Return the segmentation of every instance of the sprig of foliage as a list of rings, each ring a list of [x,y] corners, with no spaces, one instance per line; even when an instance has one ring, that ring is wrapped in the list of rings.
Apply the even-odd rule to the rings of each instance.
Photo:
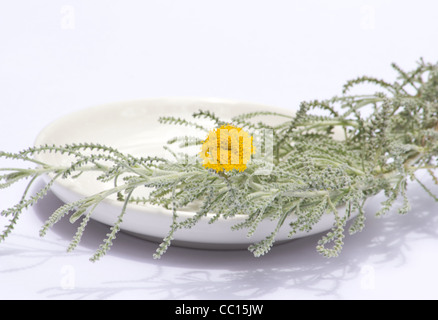
[[[342,95],[327,100],[303,102],[294,117],[270,112],[254,112],[240,115],[231,119],[231,124],[242,127],[252,134],[261,129],[274,129],[274,165],[267,159],[253,159],[244,172],[233,171],[226,173],[205,169],[197,157],[174,151],[168,146],[163,146],[173,153],[174,160],[168,160],[154,157],[138,158],[101,144],[85,143],[61,146],[51,145],[32,147],[17,153],[0,152],[0,158],[20,161],[33,166],[29,168],[0,168],[0,189],[5,189],[25,179],[29,182],[20,201],[14,206],[1,212],[1,216],[10,217],[10,222],[0,236],[0,242],[10,234],[23,211],[41,200],[58,179],[73,179],[88,172],[99,172],[97,180],[104,183],[113,181],[113,187],[75,202],[66,204],[55,211],[41,229],[41,237],[63,217],[69,216],[72,223],[82,220],[68,250],[73,250],[78,246],[88,223],[98,205],[110,196],[123,202],[123,208],[111,231],[91,260],[96,261],[106,254],[111,247],[130,204],[159,205],[173,212],[173,220],[168,233],[153,257],[159,258],[166,252],[178,230],[191,228],[200,220],[210,214],[210,222],[244,214],[247,220],[234,226],[233,230],[246,229],[249,237],[253,235],[262,221],[266,219],[277,221],[276,226],[265,239],[250,246],[249,250],[256,256],[263,256],[273,247],[278,232],[283,228],[289,228],[291,237],[298,232],[309,232],[327,214],[334,215],[334,228],[317,243],[317,251],[328,258],[338,256],[342,249],[347,219],[357,214],[348,231],[352,234],[359,232],[365,227],[364,205],[369,197],[381,192],[387,196],[376,215],[382,215],[388,212],[400,196],[404,200],[398,212],[405,215],[410,208],[406,190],[408,182],[417,181],[427,193],[437,200],[437,196],[415,175],[418,170],[427,170],[437,184],[435,173],[438,151],[438,65],[420,60],[416,69],[408,72],[393,64],[398,76],[394,83],[366,76],[347,81]],[[193,120],[171,117],[160,117],[160,123],[193,127],[206,132],[205,119],[217,127],[229,123],[215,115],[212,110],[201,110],[193,114]],[[34,156],[43,153],[54,153],[69,156],[72,162],[66,166],[57,166],[35,160]],[[352,88],[363,83],[372,83],[384,91],[368,95],[356,95],[348,94]],[[29,198],[28,194],[35,181],[43,175],[48,175],[53,179],[41,190]],[[181,136],[169,141],[169,145],[177,143],[182,147],[202,144],[202,139]],[[198,211],[190,218],[182,219],[177,214],[179,210],[195,202],[200,203]],[[266,115],[279,117],[284,122],[274,127],[255,119]],[[133,192],[140,188],[151,189],[148,197],[134,197]],[[344,134],[342,142],[333,138],[334,128],[341,128]],[[268,175],[258,175],[257,170],[270,164],[273,171]],[[345,207],[345,215],[341,215],[338,209],[341,205]],[[325,116],[316,116],[314,110],[324,112]],[[200,118],[204,124],[197,123]]]

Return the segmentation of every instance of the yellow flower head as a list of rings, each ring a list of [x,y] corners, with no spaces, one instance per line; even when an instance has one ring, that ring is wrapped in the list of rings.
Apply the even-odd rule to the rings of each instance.
[[[255,149],[253,145],[253,137],[251,136],[241,128],[230,125],[222,125],[220,128],[210,131],[208,136],[203,143],[200,155],[204,161],[203,166],[209,169],[213,169],[217,172],[224,171],[230,171],[234,169],[240,171],[244,171],[247,167],[246,163],[250,160],[251,155],[255,153]]]

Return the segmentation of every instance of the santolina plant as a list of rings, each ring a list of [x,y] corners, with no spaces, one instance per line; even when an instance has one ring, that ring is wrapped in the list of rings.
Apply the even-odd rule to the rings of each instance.
[[[408,73],[393,63],[398,76],[396,81],[390,82],[366,76],[346,82],[341,95],[326,100],[302,102],[295,116],[267,112],[257,112],[239,115],[226,122],[218,117],[210,110],[201,110],[193,114],[193,120],[170,117],[162,117],[159,122],[171,125],[191,126],[204,131],[233,129],[237,136],[227,135],[229,145],[239,146],[228,156],[221,159],[220,152],[227,144],[220,139],[206,147],[206,141],[216,137],[210,134],[205,140],[182,136],[169,141],[169,145],[198,146],[201,154],[191,155],[186,152],[176,152],[163,145],[173,156],[172,160],[154,157],[136,157],[121,152],[111,147],[93,143],[35,146],[17,153],[0,152],[0,158],[21,161],[32,165],[28,168],[0,168],[0,189],[5,189],[22,180],[29,180],[20,201],[12,207],[1,211],[1,215],[10,219],[0,237],[3,241],[12,231],[22,213],[43,198],[58,179],[75,178],[90,171],[99,173],[97,180],[103,182],[113,181],[113,187],[60,207],[50,217],[40,231],[42,237],[59,220],[68,215],[72,223],[80,221],[68,251],[76,249],[96,207],[106,198],[114,196],[123,203],[123,208],[103,243],[91,259],[96,261],[106,254],[111,247],[130,204],[159,205],[171,211],[174,217],[168,232],[153,257],[159,258],[167,251],[177,230],[191,227],[209,213],[210,223],[238,215],[246,215],[246,220],[232,228],[247,230],[248,237],[252,235],[265,218],[278,222],[266,239],[250,246],[249,250],[257,257],[270,251],[280,228],[288,228],[291,236],[300,231],[310,231],[325,213],[334,215],[334,227],[318,242],[317,249],[325,257],[335,257],[341,253],[345,231],[353,234],[362,230],[365,225],[364,203],[369,197],[384,192],[386,198],[376,216],[382,216],[391,209],[400,196],[403,200],[398,212],[405,215],[410,208],[406,190],[409,181],[416,181],[434,200],[438,199],[416,175],[419,170],[426,170],[438,184],[434,171],[437,166],[438,142],[438,65],[424,62],[421,58],[416,68]],[[42,153],[58,153],[70,156],[72,160],[68,166],[53,165],[36,160],[34,156]],[[363,83],[375,84],[380,92],[362,95],[350,94],[352,88]],[[182,219],[178,216],[178,210],[196,202],[201,204],[191,218]],[[51,178],[46,186],[33,195],[29,194],[32,186],[39,177],[49,174]],[[275,116],[283,120],[275,126],[256,120],[265,115]],[[136,197],[133,192],[140,188],[152,189],[148,197]],[[344,139],[334,139],[333,132],[342,129]],[[256,139],[258,132],[268,132],[269,139]],[[207,128],[200,124],[199,119],[211,121],[211,127]],[[265,157],[257,156],[257,149],[268,151]],[[347,231],[346,222],[354,214],[355,218]],[[345,215],[340,215],[337,209],[341,205],[345,206]],[[245,154],[244,145],[251,147]],[[296,217],[286,224],[288,217]]]

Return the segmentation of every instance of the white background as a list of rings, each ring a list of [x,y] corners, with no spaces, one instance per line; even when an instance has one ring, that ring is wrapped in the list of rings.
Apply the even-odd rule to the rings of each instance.
[[[364,74],[395,80],[389,63],[395,62],[406,69],[414,67],[420,56],[431,62],[438,61],[438,3],[433,1],[261,1],[257,0],[111,1],[107,0],[77,1],[0,1],[0,150],[17,151],[31,145],[39,131],[50,122],[73,111],[108,102],[154,97],[191,96],[235,99],[294,109],[304,100],[327,98],[340,93],[344,81]],[[13,235],[0,245],[0,299],[7,299],[309,299],[362,299],[437,298],[438,228],[437,205],[414,184],[408,189],[413,209],[408,216],[397,216],[395,211],[380,220],[373,218],[382,196],[367,205],[368,225],[361,234],[346,238],[346,245],[340,258],[328,260],[317,254],[314,248],[320,236],[313,236],[275,247],[267,256],[255,260],[248,251],[208,251],[173,248],[159,261],[151,259],[156,245],[121,233],[111,251],[102,261],[94,264],[88,260],[105,236],[107,228],[99,223],[91,223],[79,248],[72,255],[64,252],[76,229],[67,220],[61,222],[42,240],[38,235],[39,227],[61,203],[53,194],[23,215]],[[19,198],[20,188],[0,191],[0,201],[2,210]]]

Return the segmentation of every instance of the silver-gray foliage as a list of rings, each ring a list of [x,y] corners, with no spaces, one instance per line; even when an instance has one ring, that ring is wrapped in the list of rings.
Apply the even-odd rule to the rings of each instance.
[[[291,237],[298,231],[309,232],[324,214],[333,214],[335,225],[317,244],[317,250],[326,257],[337,257],[342,249],[347,220],[354,213],[358,213],[349,229],[350,235],[360,231],[365,227],[364,203],[367,198],[383,191],[387,197],[376,215],[383,215],[392,208],[398,197],[402,197],[403,203],[399,210],[401,214],[407,213],[410,207],[406,192],[408,181],[417,181],[434,199],[438,200],[428,187],[415,176],[416,171],[423,169],[430,173],[434,181],[438,182],[434,174],[438,149],[438,65],[419,60],[416,70],[406,72],[393,63],[399,78],[393,83],[367,76],[348,81],[344,87],[343,94],[324,101],[303,102],[295,117],[267,112],[256,112],[235,117],[232,124],[252,133],[261,129],[272,129],[274,133],[274,165],[269,175],[256,175],[257,169],[267,165],[262,158],[249,163],[245,171],[217,172],[205,169],[198,158],[188,162],[186,154],[173,152],[174,160],[151,157],[140,158],[124,154],[113,148],[93,143],[86,143],[61,146],[51,145],[33,147],[18,153],[0,152],[0,158],[17,160],[32,164],[30,168],[0,168],[0,190],[23,180],[30,180],[21,199],[15,206],[1,211],[1,216],[9,218],[10,222],[0,236],[3,241],[12,231],[23,211],[44,197],[57,179],[74,178],[87,171],[99,172],[98,180],[103,182],[114,181],[114,187],[72,203],[66,204],[55,211],[41,229],[42,236],[58,221],[69,214],[72,223],[82,219],[68,250],[72,250],[79,245],[82,235],[93,212],[102,200],[114,195],[124,203],[123,210],[101,246],[91,260],[96,261],[106,254],[120,229],[127,207],[130,203],[159,205],[173,212],[173,221],[166,236],[153,257],[160,258],[167,250],[179,229],[192,227],[203,217],[210,216],[210,223],[238,215],[246,215],[248,219],[232,228],[247,230],[248,237],[253,234],[262,220],[267,219],[278,221],[276,226],[264,240],[250,246],[249,250],[256,256],[264,255],[270,250],[280,229],[289,228]],[[203,131],[208,130],[198,123],[196,119],[210,119],[215,127],[225,123],[210,110],[201,110],[193,115],[193,121],[170,117],[160,118],[161,122],[173,125],[191,126]],[[33,156],[41,153],[59,153],[71,156],[73,160],[69,166],[61,167],[38,162]],[[363,83],[376,84],[382,91],[367,95],[348,94],[352,88]],[[38,177],[50,173],[54,179],[35,195],[29,196],[29,190]],[[188,219],[178,218],[178,210],[196,201],[201,203],[199,210]],[[274,127],[253,120],[262,115],[275,115],[285,120],[279,125]],[[168,144],[188,142],[190,146],[203,143],[198,138],[180,136],[172,140]],[[151,188],[150,197],[135,197],[132,192],[138,188]],[[344,141],[335,140],[332,133],[336,126],[344,131]],[[346,216],[340,216],[337,209],[340,204],[346,206]],[[284,224],[291,215],[297,217],[290,223]],[[371,108],[371,113],[362,111]]]

